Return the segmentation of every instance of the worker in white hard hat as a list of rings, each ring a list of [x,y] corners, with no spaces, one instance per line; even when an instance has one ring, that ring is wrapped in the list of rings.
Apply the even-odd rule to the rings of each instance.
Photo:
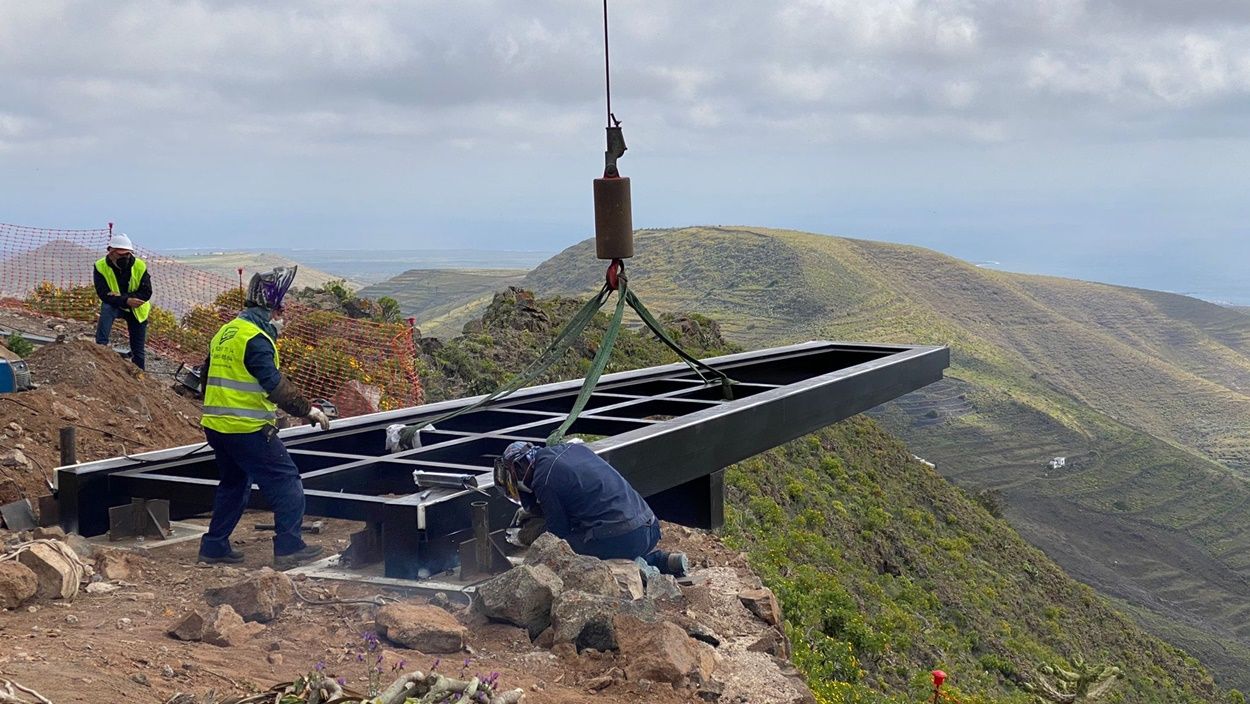
[[[152,285],[145,261],[135,256],[130,238],[121,232],[110,235],[106,256],[95,262],[93,279],[96,292],[101,301],[100,313],[96,333],[96,343],[108,346],[113,324],[119,316],[127,322],[131,360],[142,370],[145,366],[145,348],[147,328],[147,320],[151,310]]]

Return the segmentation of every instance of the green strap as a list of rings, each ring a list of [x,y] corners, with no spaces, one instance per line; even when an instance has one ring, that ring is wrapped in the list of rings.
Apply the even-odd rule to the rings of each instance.
[[[539,357],[523,370],[494,392],[474,403],[438,417],[410,425],[400,434],[401,442],[410,445],[412,437],[423,427],[444,422],[458,416],[478,409],[487,404],[505,397],[526,386],[545,372],[566,353],[569,347],[578,339],[611,294],[611,290],[605,285],[598,294],[584,305]]]
[[[711,383],[705,373],[720,381],[724,400],[733,400],[732,386],[735,382],[726,375],[690,355],[675,342],[633,292],[628,289],[626,277],[620,276],[616,309],[571,411],[561,425],[545,439],[549,446],[559,443],[584,409],[606,367],[622,326],[624,311],[626,304],[637,313],[646,326],[686,363],[705,384]],[[565,354],[574,341],[579,338],[598,312],[611,296],[612,290],[605,284],[596,296],[585,304],[538,358],[496,391],[476,402],[439,417],[408,426],[401,434],[401,442],[411,445],[412,436],[428,425],[435,425],[472,411],[511,394],[530,383],[546,371]]]
[[[725,400],[733,400],[732,386],[735,382],[722,372],[709,366],[685,352],[664,330],[662,325],[657,321],[633,292],[626,293],[626,298],[629,304],[647,326],[653,332],[696,373],[705,384],[711,384],[702,372],[706,372],[719,380]]]
[[[551,446],[557,444],[563,440],[565,434],[573,424],[584,409],[599,380],[609,360],[622,324],[627,292],[627,281],[622,275],[619,279],[619,286],[616,309],[611,322],[605,332],[598,351],[586,376],[574,405],[563,423],[546,438],[546,445]]]

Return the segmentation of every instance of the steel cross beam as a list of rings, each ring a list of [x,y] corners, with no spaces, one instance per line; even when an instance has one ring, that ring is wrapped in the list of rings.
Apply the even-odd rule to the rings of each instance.
[[[946,347],[813,342],[705,360],[734,379],[733,400],[725,399],[719,383],[707,385],[685,365],[675,364],[604,376],[570,433],[585,436],[591,449],[614,465],[666,520],[712,528],[723,520],[723,468],[939,380],[950,361]],[[488,497],[491,527],[506,526],[514,506],[491,493],[493,461],[509,443],[519,439],[539,443],[566,418],[580,387],[580,380],[532,387],[420,433],[422,447],[392,454],[384,450],[385,427],[394,423],[421,424],[482,398],[461,399],[340,420],[327,432],[305,427],[282,430],[282,437],[301,472],[309,515],[365,521],[380,528],[387,577],[422,577],[454,566],[458,544],[471,537],[471,503]],[[211,508],[218,475],[213,454],[208,447],[186,446],[56,469],[62,527],[90,536],[108,531],[108,508],[129,503],[132,497],[170,500],[174,515],[200,514]],[[413,471],[444,480],[416,486]],[[251,506],[264,509],[263,497],[253,491]],[[470,488],[447,485],[464,479]]]

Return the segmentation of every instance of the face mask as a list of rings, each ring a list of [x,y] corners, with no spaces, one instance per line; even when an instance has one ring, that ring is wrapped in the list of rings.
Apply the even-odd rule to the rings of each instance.
[[[270,322],[273,326],[276,333],[280,335],[285,325],[284,319],[280,318],[271,318]]]

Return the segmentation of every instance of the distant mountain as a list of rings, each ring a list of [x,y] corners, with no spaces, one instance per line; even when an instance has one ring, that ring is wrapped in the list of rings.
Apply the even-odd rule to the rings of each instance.
[[[202,271],[207,272],[238,285],[239,276],[238,269],[242,267],[244,284],[254,273],[267,271],[279,266],[287,267],[299,265],[294,286],[298,288],[309,287],[318,288],[332,280],[345,280],[349,289],[356,289],[361,286],[347,277],[312,267],[284,255],[268,252],[220,252],[222,253],[178,255],[176,261]]]
[[[415,318],[418,326],[426,336],[447,337],[459,334],[464,323],[481,313],[490,302],[494,293],[521,282],[527,271],[519,269],[412,269],[380,283],[368,286],[357,292],[360,296],[373,299],[388,295],[398,301],[404,314]]]
[[[1250,623],[1244,616],[1250,590],[1250,316],[1185,296],[985,269],[921,248],[766,229],[709,227],[638,232],[636,257],[627,262],[630,285],[655,310],[695,310],[720,321],[728,338],[756,348],[818,338],[949,344],[954,355],[948,381],[883,408],[877,415],[944,474],[972,491],[1000,492],[1007,516],[1022,533],[1076,576],[1123,603],[1150,630],[1192,651],[1213,667],[1224,682],[1250,686]],[[584,295],[598,287],[603,269],[589,240],[570,248],[529,273],[524,284],[542,295]]]

